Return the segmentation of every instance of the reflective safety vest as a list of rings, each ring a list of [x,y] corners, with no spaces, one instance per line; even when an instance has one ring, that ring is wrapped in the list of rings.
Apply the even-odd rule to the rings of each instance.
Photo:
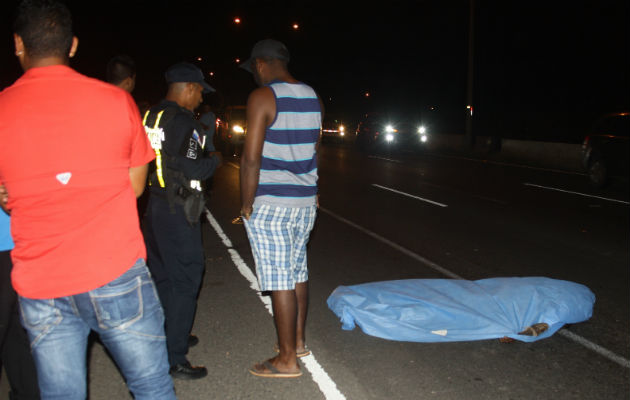
[[[145,125],[151,110],[147,110],[143,119],[143,124],[151,145],[156,154],[156,174],[160,187],[165,188],[164,175],[162,164],[162,156],[161,152],[162,148],[162,143],[165,139],[164,130],[159,126],[163,113],[164,115],[165,110],[161,110],[158,114],[152,127]],[[148,185],[151,185],[150,180]]]
[[[177,112],[175,107],[170,107],[158,112],[152,125],[146,125],[152,110],[147,110],[143,118],[143,124],[151,145],[156,154],[155,165],[156,168],[154,173],[158,183],[161,188],[166,188],[166,184],[169,179],[165,179],[166,176],[173,175],[166,172],[163,160],[169,156],[163,153],[162,144],[165,139],[165,134],[164,130],[160,125],[161,121],[163,127]],[[187,184],[187,189],[203,191],[200,180],[191,180],[179,183]],[[202,151],[205,145],[205,136],[203,141],[197,141]],[[153,179],[149,179],[149,184],[151,187]]]

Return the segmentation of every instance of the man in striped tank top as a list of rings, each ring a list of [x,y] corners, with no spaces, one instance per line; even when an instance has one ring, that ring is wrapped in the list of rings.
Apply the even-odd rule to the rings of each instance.
[[[254,45],[250,58],[240,66],[252,73],[259,87],[250,94],[247,105],[247,135],[241,160],[241,213],[251,246],[261,291],[270,291],[277,334],[277,356],[250,368],[250,372],[256,376],[286,378],[298,377],[302,374],[296,358],[310,355],[305,343],[305,325],[308,303],[308,280],[306,246],[315,221],[317,206],[317,149],[321,131],[322,109],[319,97],[311,87],[294,79],[288,71],[289,52],[283,44],[268,38]]]

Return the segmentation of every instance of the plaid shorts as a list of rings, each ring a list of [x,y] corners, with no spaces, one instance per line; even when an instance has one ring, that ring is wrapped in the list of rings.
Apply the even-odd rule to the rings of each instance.
[[[295,284],[308,281],[306,247],[316,216],[316,206],[297,208],[289,208],[264,205],[255,208],[249,220],[243,219],[251,246],[256,266],[256,271],[261,291],[290,290],[295,289]]]

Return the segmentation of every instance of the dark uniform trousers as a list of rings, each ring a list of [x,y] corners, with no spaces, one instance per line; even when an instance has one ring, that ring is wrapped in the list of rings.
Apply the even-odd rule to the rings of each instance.
[[[157,287],[158,293],[165,313],[166,321],[165,328],[170,366],[185,363],[188,350],[188,338],[191,331],[195,315],[197,299],[204,271],[204,255],[202,243],[201,226],[199,222],[191,226],[186,220],[182,206],[175,203],[172,209],[165,196],[151,192],[149,198],[143,229],[147,248],[147,263]]]
[[[30,349],[28,337],[19,320],[17,296],[11,284],[11,274],[12,264],[9,251],[0,251],[0,353],[2,364],[5,369],[11,390],[9,398],[13,400],[22,399],[39,399],[39,391],[36,370]]]

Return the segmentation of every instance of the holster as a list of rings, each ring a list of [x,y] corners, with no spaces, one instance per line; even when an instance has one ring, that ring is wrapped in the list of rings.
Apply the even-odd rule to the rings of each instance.
[[[204,192],[199,190],[193,189],[188,186],[188,180],[182,172],[169,167],[169,164],[173,164],[172,158],[165,153],[163,155],[163,171],[166,182],[165,191],[171,214],[176,214],[175,204],[182,205],[187,222],[192,226],[199,222],[199,220],[205,208],[205,199]],[[154,179],[154,173],[151,178]]]
[[[205,196],[202,191],[194,190],[190,190],[184,187],[180,186],[178,192],[178,197],[182,203],[184,213],[187,221],[192,225],[198,223],[201,215],[205,208]]]

